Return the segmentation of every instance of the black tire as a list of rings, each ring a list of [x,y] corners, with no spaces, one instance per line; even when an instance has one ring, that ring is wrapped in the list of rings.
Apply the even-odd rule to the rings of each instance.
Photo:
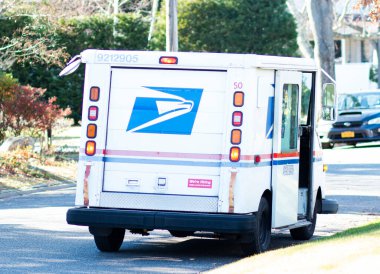
[[[264,252],[268,249],[270,245],[271,235],[271,210],[270,205],[268,201],[265,197],[262,197],[260,201],[259,207],[258,211],[256,215],[256,224],[255,228],[253,232],[249,237],[249,241],[245,241],[241,243],[241,248],[245,256]]]
[[[319,207],[319,201],[318,199],[314,208],[313,217],[313,218],[310,225],[293,229],[290,229],[290,233],[292,238],[295,240],[308,240],[312,237],[314,233],[317,220],[317,214]]]
[[[327,143],[322,143],[322,148],[325,149],[330,149],[334,148],[335,143],[329,142]]]
[[[191,231],[181,231],[173,230],[169,230],[170,234],[174,237],[179,237],[181,238],[191,236],[195,233]]]
[[[111,233],[107,236],[100,236],[94,235],[94,237],[95,243],[98,249],[103,252],[115,252],[119,250],[123,242],[125,233],[125,229],[119,228],[113,228]]]

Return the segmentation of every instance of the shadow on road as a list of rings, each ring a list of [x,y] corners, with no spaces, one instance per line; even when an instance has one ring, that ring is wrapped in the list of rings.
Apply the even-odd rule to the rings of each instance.
[[[380,196],[371,196],[349,195],[331,195],[327,198],[335,200],[338,202],[339,206],[338,214],[359,214],[376,215],[380,215]]]
[[[3,209],[33,208],[53,207],[57,206],[58,207],[74,207],[75,195],[71,187],[66,190],[61,190],[56,192],[52,191],[46,192],[42,192],[20,196],[11,197],[11,198],[0,199],[0,208]],[[14,200],[17,199],[17,202]]]
[[[327,174],[342,175],[353,175],[360,176],[361,174],[377,176],[380,176],[380,164],[329,164]]]

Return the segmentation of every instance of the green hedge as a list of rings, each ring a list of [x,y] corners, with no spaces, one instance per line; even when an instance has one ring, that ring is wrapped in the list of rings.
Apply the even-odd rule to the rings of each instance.
[[[113,18],[109,16],[93,16],[89,17],[64,20],[60,22],[60,28],[56,34],[57,38],[57,44],[61,47],[65,47],[68,53],[72,56],[76,55],[88,48],[105,49],[118,49],[141,50],[146,49],[149,26],[149,22],[141,16],[134,14],[120,14],[118,17],[118,22],[116,26],[116,38],[113,37]],[[71,116],[77,123],[81,118],[82,97],[84,73],[84,66],[80,67],[77,72],[61,79],[58,75],[61,70],[59,67],[49,67],[45,64],[18,63],[12,67],[11,71],[15,78],[19,79],[20,83],[48,89],[45,97],[57,96],[57,102],[61,107],[65,107],[69,106],[72,110]]]
[[[244,0],[240,1],[226,0],[183,0],[178,3],[179,33],[179,47],[181,51],[199,51],[249,53],[292,56],[297,55],[297,50],[295,24],[292,17],[286,10],[285,0]],[[89,48],[103,49],[154,50],[165,50],[165,16],[164,5],[161,5],[153,38],[148,46],[147,40],[150,22],[149,18],[135,13],[119,14],[116,29],[117,36],[113,37],[113,18],[109,16],[95,16],[62,20],[57,24],[58,28],[52,33],[46,33],[54,36],[56,40],[56,47],[65,48],[72,57]],[[63,78],[58,77],[61,68],[35,63],[24,62],[14,64],[10,71],[23,85],[29,84],[33,86],[47,89],[46,97],[57,96],[59,105],[64,108],[68,106],[72,109],[72,117],[77,123],[81,118],[82,95],[84,72],[83,66],[75,73]],[[3,16],[0,20],[0,37],[9,36],[17,29],[32,23],[31,19],[27,17],[7,18]]]
[[[245,0],[241,1],[225,0],[184,0],[179,2],[178,7],[178,16],[179,50],[184,51],[231,52],[238,53],[251,53],[273,55],[296,56],[298,47],[296,40],[297,36],[295,23],[293,17],[286,9],[286,0],[276,0],[272,1],[264,0]],[[165,50],[165,11],[161,10],[157,21],[158,21],[154,39],[150,45],[152,49]]]

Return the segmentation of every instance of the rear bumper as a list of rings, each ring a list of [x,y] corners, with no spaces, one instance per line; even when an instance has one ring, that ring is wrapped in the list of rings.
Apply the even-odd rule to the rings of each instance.
[[[337,213],[339,206],[337,202],[338,201],[326,199],[322,199],[322,208],[321,213],[324,214],[333,214]]]
[[[249,233],[253,231],[256,224],[256,216],[253,214],[223,214],[201,213],[178,212],[158,211],[125,210],[117,209],[90,208],[73,208],[68,210],[67,215],[67,224],[94,227],[137,229],[145,229],[149,230],[158,229],[184,231],[205,231],[219,233]]]

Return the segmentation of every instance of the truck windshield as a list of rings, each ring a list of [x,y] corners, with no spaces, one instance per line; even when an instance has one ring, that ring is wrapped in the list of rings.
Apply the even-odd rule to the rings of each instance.
[[[339,95],[338,103],[338,107],[339,111],[349,110],[366,109],[375,109],[380,108],[380,92],[372,92],[368,93],[363,93],[343,94]]]

